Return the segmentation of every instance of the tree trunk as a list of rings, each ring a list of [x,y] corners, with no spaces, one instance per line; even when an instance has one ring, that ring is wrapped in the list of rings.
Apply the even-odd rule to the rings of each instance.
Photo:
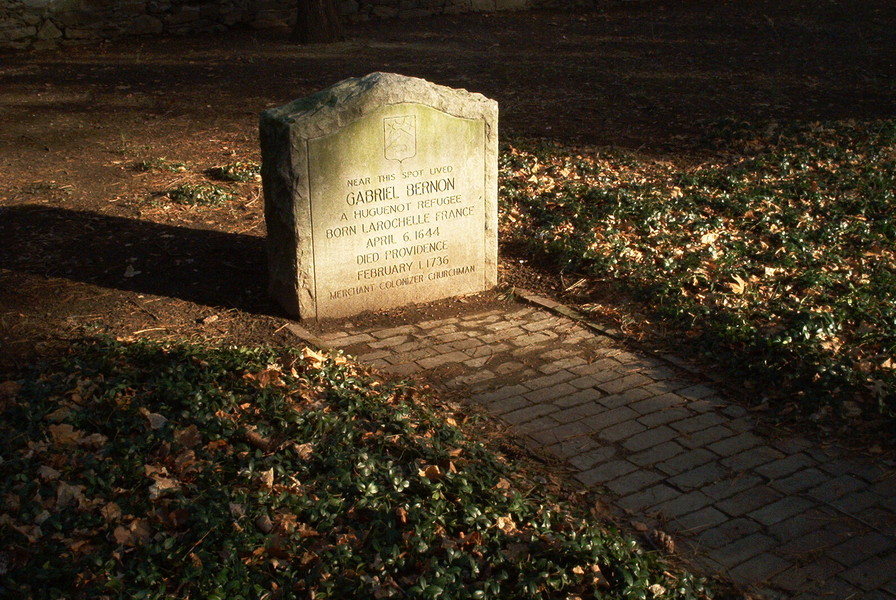
[[[297,0],[297,14],[296,23],[291,36],[292,41],[301,44],[338,42],[344,39],[342,26],[336,0]]]

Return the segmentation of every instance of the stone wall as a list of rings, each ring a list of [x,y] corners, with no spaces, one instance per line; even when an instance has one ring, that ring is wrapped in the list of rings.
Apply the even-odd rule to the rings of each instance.
[[[28,48],[40,49],[129,36],[169,34],[182,35],[192,33],[222,31],[240,24],[260,28],[287,24],[295,9],[295,0],[0,0],[0,47],[21,49]]]
[[[504,10],[519,10],[529,8],[534,4],[533,0],[340,0],[340,9],[344,17],[349,21],[396,17],[401,18],[410,18],[427,16],[435,14],[457,14],[471,12],[488,12]]]
[[[258,29],[289,26],[293,22],[296,0],[0,0],[0,48],[25,49],[43,49],[130,36],[173,35],[222,31],[235,27],[250,27]],[[514,10],[547,6],[558,0],[336,0],[344,19],[348,22],[382,18],[410,18],[441,14]],[[575,5],[590,4],[597,0],[559,0],[561,4]]]

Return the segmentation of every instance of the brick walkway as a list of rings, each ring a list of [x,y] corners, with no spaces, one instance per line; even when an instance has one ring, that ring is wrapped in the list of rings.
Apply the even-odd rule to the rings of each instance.
[[[728,402],[711,386],[662,360],[622,350],[614,340],[556,311],[569,312],[549,301],[531,297],[535,304],[377,330],[352,329],[322,336],[323,345],[339,348],[385,371],[401,375],[420,374],[442,386],[468,391],[471,397],[518,431],[534,449],[550,452],[567,461],[581,484],[607,490],[618,506],[639,521],[659,524],[680,545],[688,545],[701,569],[721,574],[767,598],[896,600],[896,475],[892,463],[849,456],[833,448],[822,449],[801,438],[767,439],[755,431],[753,419],[742,407]]]

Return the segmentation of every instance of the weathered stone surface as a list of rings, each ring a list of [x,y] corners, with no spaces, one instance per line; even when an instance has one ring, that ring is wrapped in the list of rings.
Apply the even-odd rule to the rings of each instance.
[[[61,31],[50,21],[46,21],[37,32],[36,36],[38,40],[51,40],[61,38],[63,35]]]
[[[164,25],[161,20],[158,19],[149,15],[139,15],[130,25],[128,33],[135,35],[159,34],[164,31]]]
[[[36,34],[37,30],[34,26],[21,26],[19,27],[5,27],[0,30],[0,39],[15,41],[32,38]]]
[[[420,18],[425,17],[431,14],[431,12],[425,9],[410,9],[408,10],[400,11],[398,15],[399,18],[406,19]]]
[[[471,0],[471,9],[474,11],[491,12],[496,10],[496,0]]]
[[[497,279],[497,103],[479,94],[439,86],[423,80],[389,73],[376,73],[347,80],[317,94],[262,113],[260,126],[268,240],[270,293],[290,314],[304,318],[328,318],[477,292],[493,287]]]
[[[69,27],[77,27],[88,26],[92,23],[97,23],[96,16],[88,11],[80,10],[65,10],[58,13],[54,16],[54,21],[59,25],[65,28],[67,37]]]
[[[196,21],[200,18],[200,7],[196,6],[182,6],[180,9],[168,16],[166,22],[170,25],[179,25]]]
[[[500,11],[509,10],[525,10],[528,6],[527,0],[496,0],[496,10]]]

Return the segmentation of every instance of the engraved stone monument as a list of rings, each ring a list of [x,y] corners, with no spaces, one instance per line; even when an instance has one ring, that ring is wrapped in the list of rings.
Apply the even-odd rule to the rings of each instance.
[[[374,73],[361,78],[348,79],[310,97],[262,113],[260,131],[268,245],[270,293],[291,315],[306,319],[337,317],[479,292],[495,286],[497,278],[497,103],[479,94],[444,87],[419,79],[388,73]]]

